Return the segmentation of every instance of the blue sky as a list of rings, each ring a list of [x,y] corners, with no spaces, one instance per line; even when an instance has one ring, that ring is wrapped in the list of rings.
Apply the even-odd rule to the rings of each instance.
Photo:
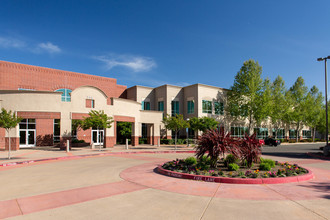
[[[234,78],[245,60],[256,59],[263,68],[263,78],[269,77],[273,81],[278,74],[283,77],[289,88],[299,76],[303,76],[308,87],[315,85],[324,93],[324,63],[317,62],[315,58],[330,55],[330,1],[325,0],[307,1],[290,0],[268,1],[262,0],[210,1],[184,0],[104,1],[70,1],[44,1],[2,0],[0,10],[0,60],[22,63],[116,78],[119,84],[130,86],[139,85],[155,87],[166,83],[181,86],[200,83],[228,88],[233,84]]]

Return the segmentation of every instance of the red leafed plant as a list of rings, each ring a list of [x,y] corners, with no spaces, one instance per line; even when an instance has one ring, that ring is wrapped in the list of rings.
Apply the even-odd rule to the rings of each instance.
[[[245,136],[243,139],[239,140],[240,144],[241,159],[242,161],[246,160],[247,166],[250,167],[251,167],[253,162],[259,163],[258,162],[260,161],[261,151],[261,144],[260,144],[258,139],[257,139],[255,134],[254,134],[250,136],[246,135]]]
[[[237,157],[239,157],[240,153],[240,151],[238,147],[238,142],[231,137],[229,133],[225,134],[224,131],[210,130],[209,130],[203,134],[199,140],[197,145],[195,149],[196,149],[196,156],[199,160],[200,159],[206,154],[210,158],[212,167],[216,167],[217,163],[218,160],[220,155],[224,156],[225,153],[230,153]]]

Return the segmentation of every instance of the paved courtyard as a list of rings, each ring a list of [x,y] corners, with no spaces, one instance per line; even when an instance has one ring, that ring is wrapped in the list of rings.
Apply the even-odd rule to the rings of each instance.
[[[0,167],[0,180],[3,184],[0,188],[0,219],[6,218],[17,219],[330,219],[330,160],[307,157],[305,152],[316,152],[321,144],[298,144],[296,145],[282,145],[276,148],[272,147],[264,147],[264,157],[298,164],[313,171],[315,175],[314,179],[306,182],[268,185],[249,185],[213,183],[186,180],[169,177],[158,174],[153,170],[157,165],[176,158],[184,158],[194,154],[186,152],[193,150],[188,148],[180,148],[177,153],[173,152],[173,147],[156,148],[148,146],[126,150],[122,147],[100,152],[96,150],[87,149],[75,150],[68,153],[60,151],[26,150],[14,152],[12,162],[35,160],[42,158],[58,158],[50,160],[31,163]],[[0,164],[7,163],[6,152],[0,152]]]

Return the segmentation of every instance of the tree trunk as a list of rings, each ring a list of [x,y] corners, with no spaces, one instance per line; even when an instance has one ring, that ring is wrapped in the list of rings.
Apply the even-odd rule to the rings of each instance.
[[[299,137],[299,127],[300,123],[298,121],[297,125],[296,134],[296,142],[298,142],[298,137],[299,139],[298,135]]]
[[[9,145],[8,152],[8,159],[11,159],[11,139],[9,131],[9,129],[6,129],[8,134]]]
[[[175,150],[177,150],[177,131],[175,131]]]
[[[315,138],[316,128],[315,126],[313,129],[313,140],[311,141],[315,142]]]

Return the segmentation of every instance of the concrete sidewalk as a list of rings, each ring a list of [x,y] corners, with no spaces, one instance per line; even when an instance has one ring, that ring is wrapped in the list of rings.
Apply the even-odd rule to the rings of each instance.
[[[153,170],[157,165],[176,158],[185,158],[194,154],[183,152],[192,148],[179,148],[178,153],[173,152],[174,147],[163,147],[159,149],[146,145],[135,149],[125,150],[123,145],[105,152],[119,153],[105,156],[99,155],[99,151],[84,149],[72,151],[72,155],[82,155],[93,154],[93,157],[74,158],[69,156],[67,160],[55,160],[9,167],[0,167],[0,180],[3,184],[0,188],[0,219],[12,217],[14,219],[175,219],[297,219],[328,219],[330,215],[330,161],[313,158],[301,158],[279,157],[273,158],[292,163],[297,163],[313,171],[315,175],[315,179],[306,182],[270,185],[266,184],[256,185],[222,184],[179,179],[158,174]],[[32,158],[40,158],[47,155],[52,156],[63,156],[64,152],[54,152],[35,150],[24,150],[24,152],[17,152],[25,155],[16,155],[16,160]],[[136,154],[128,154],[124,152],[139,152]],[[170,153],[162,153],[162,151],[173,151]]]

